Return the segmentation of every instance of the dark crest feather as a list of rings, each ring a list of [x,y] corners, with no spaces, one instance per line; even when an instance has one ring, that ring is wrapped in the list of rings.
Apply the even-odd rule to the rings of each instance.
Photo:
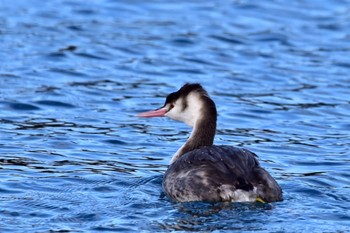
[[[200,84],[196,83],[187,83],[181,87],[178,91],[172,93],[167,96],[165,104],[174,102],[181,97],[185,97],[190,93],[194,91],[207,95],[207,93]]]

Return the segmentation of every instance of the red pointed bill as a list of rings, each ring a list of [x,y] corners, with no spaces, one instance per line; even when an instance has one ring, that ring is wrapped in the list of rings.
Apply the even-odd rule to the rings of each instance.
[[[154,117],[161,117],[165,115],[167,111],[168,110],[164,108],[160,108],[160,109],[149,111],[141,113],[138,114],[139,117],[143,117],[147,118]]]

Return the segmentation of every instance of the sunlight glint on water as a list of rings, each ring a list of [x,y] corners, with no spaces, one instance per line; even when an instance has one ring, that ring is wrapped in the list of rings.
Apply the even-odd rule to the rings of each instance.
[[[46,2],[36,0],[16,1],[3,0],[0,7],[0,58],[0,232],[94,232],[98,231],[151,232],[183,231],[292,232],[348,232],[350,219],[349,200],[350,125],[349,84],[349,7],[346,2],[333,0],[284,2],[272,1],[251,2],[239,1],[208,1],[201,3],[194,1],[67,1],[57,0]],[[271,205],[212,203],[173,203],[162,193],[162,176],[173,154],[187,138],[190,129],[183,124],[165,119],[138,119],[135,114],[162,106],[166,94],[176,90],[186,82],[200,82],[208,91],[216,103],[219,113],[216,143],[244,147],[258,154],[262,165],[273,175],[283,188],[285,201]]]

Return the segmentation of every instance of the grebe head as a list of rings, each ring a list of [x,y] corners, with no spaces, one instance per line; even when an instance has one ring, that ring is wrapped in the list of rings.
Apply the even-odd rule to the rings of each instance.
[[[165,116],[175,120],[183,122],[192,127],[194,126],[197,120],[203,117],[206,113],[205,109],[211,109],[215,117],[216,122],[216,110],[214,102],[210,99],[207,93],[199,83],[195,83],[193,84],[186,84],[177,91],[172,93],[167,96],[164,106],[156,110],[141,113],[137,116],[144,117],[158,117]]]

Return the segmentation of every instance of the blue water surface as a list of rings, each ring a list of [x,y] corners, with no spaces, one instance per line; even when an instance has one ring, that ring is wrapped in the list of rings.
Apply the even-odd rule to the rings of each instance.
[[[171,231],[244,232],[350,232],[350,11],[350,2],[343,0],[269,1],[197,0],[175,1],[49,0],[0,0],[0,232],[167,232]],[[176,90],[187,82],[199,82],[205,87],[216,103],[219,113],[216,143],[244,147],[258,154],[262,165],[274,176],[284,190],[284,201],[270,205],[235,203],[173,203],[163,194],[161,186],[162,178],[172,155],[185,141],[191,131],[186,125],[163,118],[155,119],[141,119],[134,116],[139,112],[156,108],[162,105],[167,94]]]

